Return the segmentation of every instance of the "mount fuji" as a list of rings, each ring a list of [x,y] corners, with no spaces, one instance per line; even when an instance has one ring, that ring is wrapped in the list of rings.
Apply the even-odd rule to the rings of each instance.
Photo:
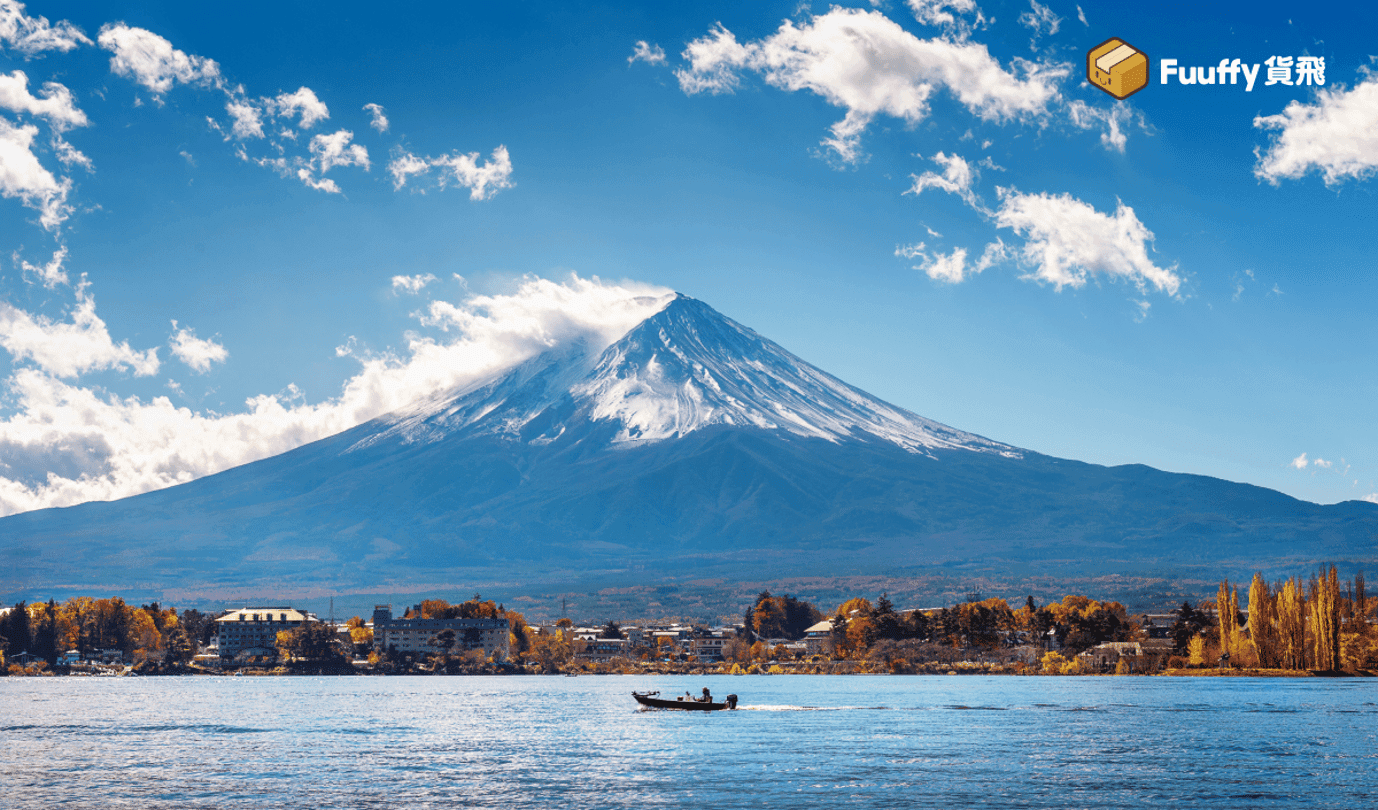
[[[511,592],[549,582],[643,585],[674,580],[765,582],[796,577],[915,576],[943,569],[1010,577],[1136,576],[1238,578],[1254,570],[1297,573],[1320,561],[1364,563],[1378,558],[1378,505],[1354,502],[1321,507],[1260,487],[1130,465],[1110,468],[1041,455],[933,422],[848,385],[691,297],[675,295],[653,303],[658,310],[608,346],[588,338],[569,340],[489,379],[436,395],[321,441],[182,485],[121,500],[31,512],[0,519],[0,598],[119,593],[215,598],[230,595],[416,593],[495,583]]]

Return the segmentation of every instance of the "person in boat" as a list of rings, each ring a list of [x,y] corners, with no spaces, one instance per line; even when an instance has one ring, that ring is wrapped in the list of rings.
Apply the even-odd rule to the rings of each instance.
[[[713,702],[709,688],[705,687],[702,691],[702,698],[699,699],[699,702],[709,703]]]

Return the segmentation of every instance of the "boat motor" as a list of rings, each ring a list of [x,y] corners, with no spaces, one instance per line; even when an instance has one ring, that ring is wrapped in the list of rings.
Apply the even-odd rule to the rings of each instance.
[[[728,694],[725,701],[729,710],[735,710],[737,705],[738,699],[737,695],[733,694]]]

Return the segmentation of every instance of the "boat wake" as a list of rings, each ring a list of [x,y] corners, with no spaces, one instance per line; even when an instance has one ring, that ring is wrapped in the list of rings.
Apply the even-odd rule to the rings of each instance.
[[[880,711],[891,710],[886,706],[825,706],[771,705],[746,705],[738,707],[737,711],[756,711],[777,712],[810,711],[828,712],[835,711]]]

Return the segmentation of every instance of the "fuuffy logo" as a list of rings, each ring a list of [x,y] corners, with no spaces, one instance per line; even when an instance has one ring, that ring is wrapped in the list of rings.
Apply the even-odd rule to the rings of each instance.
[[[1111,38],[1091,49],[1087,56],[1087,78],[1090,83],[1117,99],[1123,99],[1147,87],[1149,74],[1149,58],[1145,53],[1119,38]]]

